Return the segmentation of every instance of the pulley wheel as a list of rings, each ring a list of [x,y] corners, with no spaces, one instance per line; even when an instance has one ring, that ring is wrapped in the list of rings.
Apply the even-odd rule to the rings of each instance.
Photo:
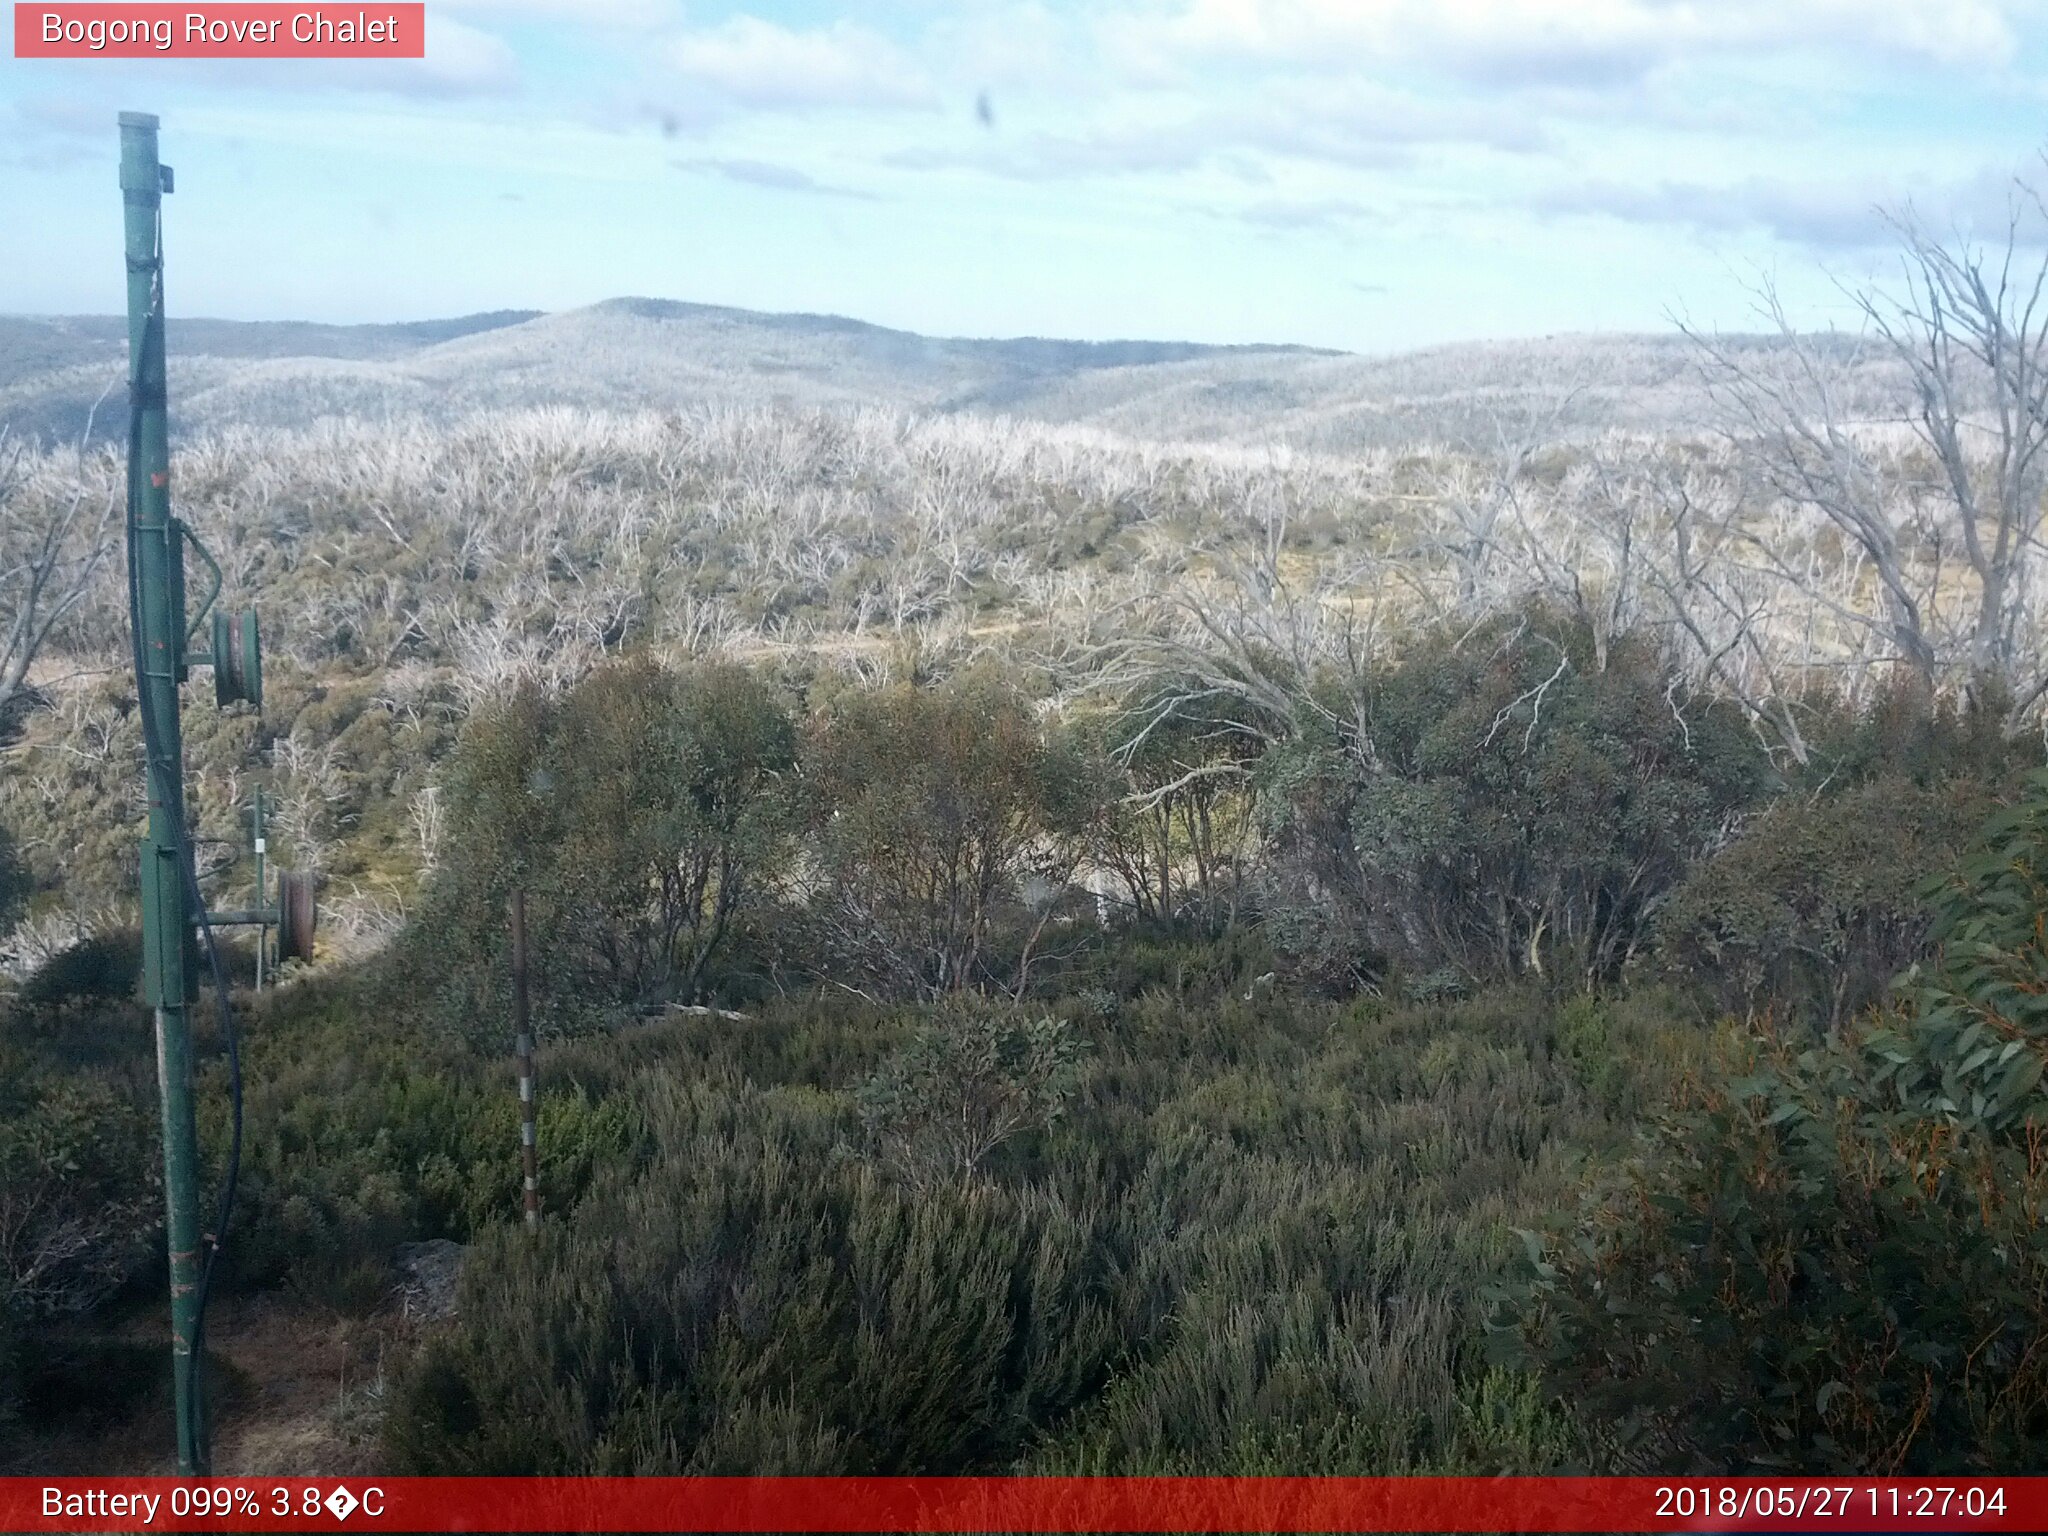
[[[278,874],[279,910],[278,937],[278,955],[280,962],[289,959],[312,961],[317,914],[315,894],[316,878],[313,874],[281,869]]]
[[[247,702],[260,709],[262,702],[262,679],[259,634],[255,610],[250,608],[234,614],[217,609],[212,617],[212,651],[217,703],[224,705],[234,702]]]

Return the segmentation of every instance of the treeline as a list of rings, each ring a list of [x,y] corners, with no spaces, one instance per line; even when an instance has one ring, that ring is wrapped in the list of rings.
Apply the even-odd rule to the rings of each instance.
[[[971,991],[1022,998],[1075,985],[1097,967],[1108,936],[1131,925],[1258,926],[1284,979],[1327,992],[1439,997],[1530,978],[1563,991],[1672,980],[1718,1009],[1837,1028],[1925,951],[1929,925],[1917,893],[2041,755],[1990,719],[1901,688],[1864,712],[1818,700],[1807,710],[1808,762],[1774,758],[1732,705],[1690,690],[1674,661],[1646,640],[1605,641],[1553,612],[1525,611],[1462,634],[1430,636],[1357,675],[1287,677],[1271,702],[1166,674],[1106,701],[1052,708],[997,666],[870,690],[828,676],[804,690],[730,662],[669,669],[645,658],[612,662],[558,693],[531,684],[473,721],[447,773],[444,850],[407,937],[450,1022],[502,1018],[506,895],[527,891],[541,996],[562,1031],[667,1002],[732,1004],[829,985],[884,1003]]]

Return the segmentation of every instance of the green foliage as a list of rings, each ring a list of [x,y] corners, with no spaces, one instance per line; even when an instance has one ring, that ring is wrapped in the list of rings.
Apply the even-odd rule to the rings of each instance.
[[[413,931],[421,962],[437,972],[447,1014],[505,1011],[507,897],[515,887],[527,891],[531,966],[541,1016],[563,1027],[602,1009],[703,994],[720,947],[781,857],[794,817],[794,727],[772,690],[745,669],[707,665],[674,674],[642,659],[601,668],[556,700],[531,687],[472,726],[450,774],[450,855],[428,892],[429,916]]]
[[[96,935],[82,940],[51,956],[29,976],[17,994],[17,1004],[24,1010],[43,1011],[70,1000],[104,1001],[133,998],[139,994],[142,964],[142,939],[137,929]]]
[[[1920,889],[1952,862],[1990,805],[1984,789],[1969,781],[1923,786],[1895,773],[1821,797],[1789,796],[1761,810],[1729,845],[1693,868],[1657,920],[1659,947],[1664,968],[1698,988],[1716,1007],[1748,1018],[1769,1009],[1832,1029],[1883,998],[1893,977],[1925,954],[1931,923]]]
[[[1930,790],[1951,783],[1977,784],[2002,792],[2043,758],[2040,737],[2006,731],[2003,704],[1986,693],[1960,699],[1945,693],[1930,697],[1922,681],[1902,672],[1880,682],[1868,704],[1858,709],[1823,693],[1805,703],[1812,717],[1806,729],[1812,757],[1801,782],[1822,793],[1829,783],[1850,785],[1895,778]]]
[[[1869,1046],[1881,1063],[1878,1073],[1905,1107],[1962,1127],[2009,1131],[2032,1119],[2048,1125],[2041,1085],[2048,1058],[2048,839],[2048,771],[2032,776],[2022,801],[1987,821],[1959,870],[1927,885],[1938,957],[1927,969],[1904,978],[1910,1009],[1900,1026],[1875,1033]]]
[[[11,1077],[0,1089],[0,1303],[17,1315],[82,1313],[105,1299],[142,1266],[160,1219],[154,1127],[149,1116],[113,1084],[88,1078]]]
[[[1560,1008],[1558,1018],[1558,1052],[1579,1074],[1590,1092],[1603,1103],[1618,1108],[1626,1080],[1626,1067],[1615,1048],[1609,1008],[1597,997],[1584,996],[1570,1000]]]
[[[1095,958],[1093,970],[1112,998],[1133,997],[1160,990],[1181,1001],[1212,998],[1228,991],[1242,992],[1273,981],[1277,959],[1264,926],[1240,925],[1209,933],[1177,926],[1132,924],[1121,927]]]
[[[1733,813],[1767,789],[1768,766],[1735,711],[1717,700],[1689,694],[1669,659],[1649,639],[1621,637],[1599,646],[1585,623],[1537,610],[1492,621],[1467,634],[1431,637],[1365,680],[1355,737],[1298,741],[1261,767],[1266,812],[1278,856],[1269,910],[1296,951],[1321,956],[1322,969],[1456,971],[1475,978],[1611,979],[1644,948],[1656,909]]]
[[[509,1039],[501,1053],[481,1057],[377,1020],[391,1005],[365,985],[302,983],[247,1010],[243,1025],[248,1124],[234,1238],[224,1251],[230,1277],[241,1285],[286,1286],[345,1311],[368,1312],[388,1299],[390,1251],[404,1239],[461,1238],[520,1209],[519,1112]],[[550,1212],[570,1210],[602,1174],[635,1167],[643,1138],[633,1102],[595,1092],[578,1081],[584,1065],[572,1047],[543,1053],[538,1130],[544,1149],[542,1198]],[[202,1141],[217,1157],[224,1145],[226,1098],[217,1061],[202,1092]]]
[[[2032,931],[2048,817],[2007,822],[1950,888],[1910,1023],[1856,1020],[1886,966],[1921,942],[1911,883],[1941,865],[2005,759],[1972,736],[1985,772],[1944,769],[1938,740],[1892,747],[1852,720],[1813,733],[1845,767],[1839,786],[1757,808],[1780,785],[1736,716],[1685,692],[1658,650],[1535,612],[1461,638],[1428,637],[1349,684],[1330,669],[1262,757],[1249,722],[1183,705],[1184,687],[1056,724],[994,670],[867,690],[814,669],[801,728],[763,673],[614,662],[559,693],[533,686],[476,715],[445,775],[449,827],[414,922],[372,966],[303,978],[246,1010],[250,1134],[225,1285],[284,1287],[354,1313],[387,1304],[395,1244],[439,1235],[474,1242],[462,1315],[392,1391],[387,1448],[421,1471],[1541,1471],[1584,1462],[1930,1466],[2041,1432],[2022,1406],[2041,1390],[2025,1298],[2041,1294],[2038,1169],[2025,1158],[2048,960]],[[96,950],[54,966],[3,1042],[23,1108],[0,1117],[10,1170],[56,1155],[39,1209],[108,1212],[155,1174],[141,1028]],[[433,729],[355,679],[279,685],[298,750],[333,768],[297,821],[339,861],[390,869]],[[526,889],[541,1052],[542,1240],[520,1233],[504,902]],[[1841,1043],[1711,1074],[1695,1012],[1706,1001],[1841,1020]],[[1511,1359],[1478,1359],[1474,1315],[1510,1244],[1572,1203],[1593,1170],[1593,1196],[1567,1252],[1541,1251],[1502,1324]],[[1695,1091],[1610,1178],[1639,1114],[1690,1073]],[[211,1058],[201,1081],[203,1147],[221,1156],[227,1097]],[[656,1004],[744,996],[747,1018]],[[205,750],[227,752],[253,723],[230,718]],[[1653,934],[1672,990],[1643,986]],[[105,1270],[82,1270],[66,1296],[104,1295]]]
[[[1081,1327],[1088,1299],[1074,1272],[1074,1222],[1054,1202],[981,1184],[948,1184],[913,1193],[852,1163],[826,1160],[831,1122],[801,1096],[764,1096],[730,1085],[687,1089],[666,1104],[667,1153],[646,1179],[537,1245],[510,1231],[488,1240],[464,1290],[462,1332],[430,1350],[394,1408],[387,1443],[414,1470],[815,1473],[959,1469],[1016,1450],[1032,1414],[1056,1413],[1103,1374],[1113,1341],[1101,1323]],[[1024,1335],[1034,1317],[1059,1315],[1070,1325],[1062,1337]]]
[[[1638,1464],[1872,1472],[1990,1471],[2027,1463],[2048,1431],[2048,1156],[2048,1095],[2042,1091],[2048,966],[2041,873],[2048,850],[2048,775],[2036,776],[2023,803],[1991,818],[1961,870],[1930,885],[1939,958],[1906,978],[1898,1008],[1856,1020],[1837,1038],[1810,1048],[1732,1037],[1618,1178],[1591,1193],[1574,1232],[1558,1246],[1528,1235],[1529,1268],[1501,1293],[1498,1341],[1505,1357],[1539,1364],[1557,1392],[1616,1424],[1624,1455]]]
[[[1622,1467],[1903,1473],[1984,1471],[2026,1464],[2048,1426],[2048,1320],[2039,1303],[2048,1279],[2048,1240],[2039,1218],[2048,1183],[2038,1146],[1962,1136],[1912,1112],[1877,1109],[1885,1094],[1854,1030],[1842,1042],[1797,1053],[1771,1045],[1758,1060],[1731,1050],[1715,1065],[1724,1076],[1664,1117],[1625,1175],[1590,1199],[1571,1236],[1550,1247],[1529,1234],[1529,1266],[1502,1293],[1500,1357],[1540,1364],[1553,1390],[1611,1429]]]
[[[744,1025],[696,1019],[575,1046],[594,1094],[626,1093],[640,1105],[652,1156],[552,1218],[538,1243],[515,1230],[488,1230],[467,1275],[459,1322],[397,1386],[386,1445],[412,1471],[477,1471],[1532,1470],[1578,1443],[1570,1415],[1536,1401],[1527,1380],[1482,1370],[1466,1344],[1480,1287],[1501,1258],[1500,1231],[1565,1197],[1573,1157],[1620,1139],[1551,1047],[1558,1022],[1540,995],[1518,993],[1432,1010],[1324,1003],[1260,989],[1177,997],[1156,987],[1139,996],[1061,1000],[1052,1015],[1088,1019],[1090,1070],[1072,1083],[1064,1027],[1037,1011],[947,1005],[888,1014],[847,998],[780,1005]],[[1027,1102],[1061,1111],[982,1160],[976,1178],[903,1176],[892,1155],[954,1115]],[[1617,1051],[1650,1042],[1651,1023],[1622,1012],[1612,1028]]]
[[[1025,699],[1009,684],[987,675],[964,675],[925,689],[906,685],[846,696],[814,723],[807,764],[819,819],[812,828],[825,886],[809,902],[820,968],[835,976],[858,975],[896,995],[927,996],[977,987],[989,980],[998,925],[1008,922],[1020,935],[1020,951],[1000,979],[1015,987],[1025,978],[1080,854],[1078,831],[1091,818],[1090,784],[1069,741],[1047,732]]]
[[[958,999],[939,1009],[855,1094],[863,1126],[885,1164],[912,1186],[923,1187],[950,1178],[975,1178],[991,1153],[1020,1132],[1043,1130],[1056,1120],[1080,1080],[1080,1048],[1070,1026],[1056,1017],[1033,1018],[977,1000]]]

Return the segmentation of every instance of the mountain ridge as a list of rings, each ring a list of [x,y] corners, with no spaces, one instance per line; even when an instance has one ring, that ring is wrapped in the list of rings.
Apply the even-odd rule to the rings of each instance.
[[[1535,429],[1569,435],[1619,429],[1699,428],[1709,417],[1692,345],[1679,335],[1572,335],[1498,342],[1465,342],[1376,356],[1301,345],[928,336],[843,316],[751,310],[629,295],[563,311],[498,310],[442,319],[364,325],[173,318],[169,323],[173,430],[301,426],[326,417],[450,421],[481,411],[555,405],[604,410],[673,409],[718,404],[1007,415],[1049,423],[1098,427],[1132,437],[1353,451],[1419,441],[1490,442]],[[38,442],[76,441],[90,421],[97,438],[116,432],[127,328],[118,316],[0,316],[0,425]],[[1873,399],[1893,393],[1881,370],[1865,367]],[[1773,338],[1723,338],[1732,346],[1771,347]]]

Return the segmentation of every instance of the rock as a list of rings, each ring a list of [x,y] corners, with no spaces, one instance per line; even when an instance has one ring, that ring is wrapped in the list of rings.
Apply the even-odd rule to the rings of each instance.
[[[398,1279],[396,1291],[404,1316],[416,1321],[445,1321],[457,1315],[457,1290],[467,1247],[446,1238],[400,1245],[394,1252],[394,1266]]]

